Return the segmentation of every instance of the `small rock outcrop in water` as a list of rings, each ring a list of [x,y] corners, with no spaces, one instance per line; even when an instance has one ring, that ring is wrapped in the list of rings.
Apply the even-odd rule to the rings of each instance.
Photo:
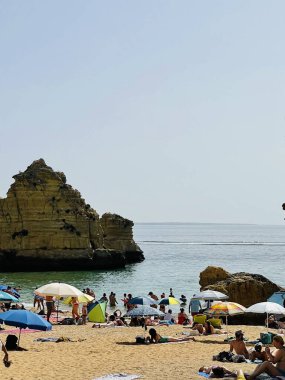
[[[15,181],[8,191],[6,198],[0,198],[0,271],[66,270],[89,270],[101,268],[115,268],[122,267],[127,263],[144,261],[144,255],[133,239],[133,222],[115,214],[106,213],[100,218],[96,211],[81,198],[81,194],[66,183],[65,173],[53,171],[51,167],[47,166],[44,160],[40,159],[32,163],[25,171],[14,176]]]
[[[265,302],[273,293],[282,289],[282,288],[261,275],[242,272],[231,274],[225,271],[223,268],[208,266],[204,271],[200,273],[200,284],[203,290],[208,289],[219,291],[229,296],[229,300],[240,304],[247,307],[259,302]]]

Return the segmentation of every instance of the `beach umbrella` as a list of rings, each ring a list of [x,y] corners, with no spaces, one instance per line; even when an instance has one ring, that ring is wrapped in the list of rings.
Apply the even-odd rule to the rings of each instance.
[[[6,290],[9,288],[9,291],[12,292],[15,297],[20,298],[20,294],[17,291],[17,290],[7,285],[0,285],[0,289],[1,291]]]
[[[202,291],[193,295],[192,299],[196,299],[211,300],[221,300],[230,298],[226,295],[218,291],[210,290],[204,290],[206,291]]]
[[[180,305],[180,301],[177,299],[173,297],[167,297],[169,298],[164,298],[159,301],[159,305]]]
[[[77,298],[80,304],[81,303],[88,303],[94,300],[94,297],[91,296],[85,293],[82,293],[82,295],[77,296]],[[72,299],[72,297],[70,296],[66,298],[63,303],[66,304],[70,304]]]
[[[146,296],[136,296],[138,297],[134,297],[128,301],[128,304],[137,305],[153,305],[158,303],[159,302],[155,300],[150,297]]]
[[[228,336],[228,324],[227,317],[230,316],[241,314],[245,313],[246,308],[243,306],[237,303],[233,302],[217,302],[204,312],[205,314],[209,314],[212,316],[216,316],[220,317],[221,316],[225,316],[226,318],[226,324],[227,338]]]
[[[20,328],[19,339],[20,343],[20,339],[21,329],[29,328],[38,330],[47,331],[52,329],[52,325],[37,314],[31,312],[26,310],[18,310],[14,309],[16,310],[11,310],[6,312],[0,313],[0,323],[5,323],[5,325],[14,326]]]
[[[75,287],[71,285],[64,283],[57,282],[53,283],[49,283],[45,285],[42,286],[34,291],[34,293],[39,295],[42,296],[52,296],[57,298],[58,299],[57,306],[57,321],[58,319],[59,298],[66,297],[78,297],[83,295],[84,293]]]
[[[78,297],[84,294],[84,293],[75,287],[71,285],[64,283],[57,282],[55,283],[49,283],[45,285],[42,286],[34,291],[34,293],[35,293],[42,296],[53,296],[61,298],[62,297],[70,297],[68,296],[74,297]]]
[[[106,311],[107,303],[104,301],[97,301],[93,303],[91,303],[87,306],[88,314],[88,319],[90,322],[103,323],[106,321]]]
[[[280,314],[285,315],[285,308],[277,303],[273,302],[267,302],[269,301],[265,302],[257,303],[253,305],[252,305],[245,310],[245,312],[252,313],[262,313],[260,314],[266,313],[267,317],[266,320],[267,330],[268,328],[268,315],[271,314],[275,314],[273,315]]]
[[[164,316],[165,314],[159,310],[146,305],[140,305],[142,306],[137,306],[137,307],[133,309],[128,311],[125,315],[125,316],[134,317],[154,316]]]
[[[11,302],[15,303],[19,302],[19,299],[8,293],[4,291],[1,291],[0,289],[0,302]]]

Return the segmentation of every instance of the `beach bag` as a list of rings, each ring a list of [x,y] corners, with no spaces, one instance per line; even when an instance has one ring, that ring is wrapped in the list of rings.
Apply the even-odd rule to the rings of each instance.
[[[260,341],[264,344],[271,344],[272,342],[272,334],[270,333],[260,333]]]
[[[220,352],[216,357],[216,360],[225,362],[226,361],[230,361],[230,362],[232,361],[233,353],[229,351],[224,351]]]
[[[246,362],[246,359],[244,355],[243,355],[235,354],[237,355],[233,355],[231,359],[231,361],[235,363],[239,363]]]
[[[5,346],[8,351],[11,350],[16,350],[18,346],[18,337],[15,335],[9,334],[6,339],[6,343]]]
[[[73,318],[66,318],[62,320],[61,324],[64,325],[71,325],[75,324],[75,322]]]
[[[136,343],[139,344],[145,344],[146,342],[146,341],[145,337],[141,336],[137,336],[136,339]]]

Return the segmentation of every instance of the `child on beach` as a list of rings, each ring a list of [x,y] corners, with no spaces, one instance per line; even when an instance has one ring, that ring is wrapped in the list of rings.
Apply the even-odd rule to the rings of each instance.
[[[86,324],[87,320],[87,316],[88,312],[87,309],[87,305],[85,302],[82,306],[82,321],[85,326]]]

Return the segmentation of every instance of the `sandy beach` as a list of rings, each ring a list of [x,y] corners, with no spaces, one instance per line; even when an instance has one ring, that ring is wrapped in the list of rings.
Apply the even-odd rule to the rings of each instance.
[[[229,348],[229,344],[224,342],[227,335],[197,336],[195,342],[171,343],[161,344],[141,345],[135,344],[135,336],[144,334],[144,330],[140,327],[92,328],[92,322],[84,326],[71,325],[71,326],[54,325],[51,332],[22,333],[21,337],[20,346],[29,351],[13,351],[9,353],[9,357],[12,362],[11,367],[5,368],[1,359],[1,380],[48,380],[52,379],[63,380],[70,378],[74,380],[90,380],[113,373],[139,374],[143,379],[203,379],[196,373],[201,365],[213,365],[219,363],[212,360],[213,355]],[[264,326],[229,326],[228,330],[231,337],[237,329],[242,329],[249,340],[253,340],[259,337],[261,332],[266,331]],[[182,336],[182,332],[190,331],[179,325],[157,327],[157,331],[162,335],[175,337]],[[227,367],[232,370],[242,368],[245,372],[250,372],[255,368],[254,364],[240,363],[226,363]],[[57,338],[62,336],[70,338],[73,342],[36,342],[35,339],[52,337]],[[0,338],[4,343],[8,334],[1,332]],[[7,331],[14,328],[6,326]]]

